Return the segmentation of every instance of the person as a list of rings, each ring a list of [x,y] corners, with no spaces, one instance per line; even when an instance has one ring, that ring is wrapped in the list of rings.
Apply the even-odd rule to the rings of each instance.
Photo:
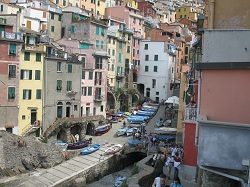
[[[162,174],[158,177],[156,177],[153,184],[152,183],[152,187],[165,187],[166,185],[166,176],[164,173]]]
[[[163,175],[163,168],[165,164],[165,158],[164,160],[165,155],[163,155],[161,151],[159,151],[156,156],[156,161],[154,166],[155,170],[155,177],[159,177],[162,173]]]
[[[172,183],[170,187],[183,187],[180,181],[179,177],[175,177],[177,178],[174,178],[174,182]]]
[[[174,162],[174,177],[177,178],[178,178],[179,168],[181,162],[181,158],[179,157],[178,152],[175,153]]]
[[[168,169],[168,180],[170,180],[170,177],[171,171],[174,166],[174,158],[171,154],[171,152],[168,153],[167,162],[166,160],[165,165]]]
[[[79,141],[79,134],[75,134],[76,143],[77,142]]]
[[[126,126],[126,122],[124,120],[123,125],[124,128]]]

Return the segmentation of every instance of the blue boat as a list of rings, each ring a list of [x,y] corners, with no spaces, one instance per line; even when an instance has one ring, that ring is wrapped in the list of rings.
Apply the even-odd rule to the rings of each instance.
[[[93,145],[86,147],[81,150],[80,154],[85,155],[90,154],[98,150],[99,150],[100,146],[100,144],[93,144]]]
[[[136,116],[144,116],[149,117],[153,115],[152,113],[146,113],[148,112],[141,113],[143,112],[138,112],[137,111]]]
[[[47,144],[51,145],[55,145],[64,146],[68,144],[64,142],[63,142],[52,142]]]
[[[143,121],[148,118],[144,118],[144,116],[137,116],[135,117],[131,117],[127,118],[127,120],[129,123],[134,122],[132,123],[139,122],[145,122]]]
[[[141,140],[127,140],[128,145],[132,147],[135,147],[139,145],[143,145],[143,141]]]
[[[156,112],[157,109],[156,108],[146,107],[142,107],[141,110],[143,111],[147,111]]]
[[[124,176],[120,176],[122,177],[118,177],[115,181],[115,187],[121,187],[124,180],[126,180],[126,177]]]

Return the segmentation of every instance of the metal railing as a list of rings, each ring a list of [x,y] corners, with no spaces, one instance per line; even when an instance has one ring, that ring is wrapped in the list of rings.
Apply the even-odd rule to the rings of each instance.
[[[45,46],[43,45],[29,44],[25,44],[27,45],[23,45],[23,49],[25,50],[40,51],[45,51]]]
[[[22,130],[22,135],[23,135],[31,129],[32,127],[31,123],[27,124]]]
[[[4,39],[17,40],[22,40],[22,36],[21,33],[12,32],[8,32],[2,31],[0,33],[0,39]]]
[[[196,121],[197,117],[197,108],[193,107],[187,107],[185,108],[184,121],[186,120],[189,121]]]

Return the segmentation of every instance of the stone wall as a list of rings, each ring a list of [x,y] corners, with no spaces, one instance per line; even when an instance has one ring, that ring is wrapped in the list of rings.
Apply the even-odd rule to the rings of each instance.
[[[61,149],[58,146],[45,144],[28,137],[23,137],[12,134],[5,131],[0,131],[0,169],[3,176],[13,176],[27,171],[37,167],[51,167],[63,162],[65,159],[65,155]]]

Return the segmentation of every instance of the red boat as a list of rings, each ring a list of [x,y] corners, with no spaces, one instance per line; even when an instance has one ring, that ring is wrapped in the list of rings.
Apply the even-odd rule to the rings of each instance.
[[[101,135],[106,133],[112,128],[112,124],[106,124],[101,126],[100,126],[95,129],[95,134],[97,135]]]

